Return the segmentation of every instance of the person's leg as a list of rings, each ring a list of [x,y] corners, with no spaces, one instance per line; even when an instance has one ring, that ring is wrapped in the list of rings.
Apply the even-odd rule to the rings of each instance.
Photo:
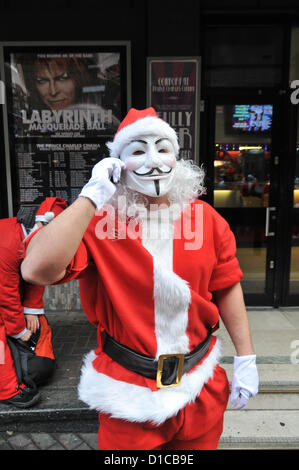
[[[220,366],[216,366],[212,378],[205,384],[196,400],[186,406],[182,412],[184,415],[184,420],[183,425],[171,441],[164,445],[164,449],[198,450],[203,449],[216,450],[223,430],[223,417],[227,405],[229,394],[229,385],[225,371]]]
[[[221,436],[223,428],[223,416],[216,425],[206,433],[192,440],[187,441],[181,440],[174,440],[167,444],[161,447],[164,450],[217,450],[219,440]]]
[[[165,442],[167,442],[172,439],[174,434],[176,434],[181,419],[180,415],[170,418],[159,426],[149,422],[140,423],[127,421],[110,417],[104,413],[99,413],[99,421],[98,446],[99,450],[160,450]]]
[[[39,337],[35,351],[36,356],[46,357],[50,359],[55,360],[52,343],[52,332],[45,315],[39,315],[40,330],[40,334]]]
[[[20,392],[17,387],[18,383],[13,362],[9,346],[8,345],[6,339],[5,331],[0,333],[0,400],[5,400],[12,397]]]
[[[145,450],[181,448],[186,449],[209,448],[216,448],[222,432],[223,420],[223,415],[227,405],[229,390],[229,386],[225,371],[221,367],[216,366],[213,376],[203,388],[195,401],[189,404],[184,408],[175,416],[167,420],[159,426],[153,424],[148,422],[142,423],[130,422],[120,419],[112,418],[105,414],[99,412],[99,420],[100,424],[98,437],[100,450]]]
[[[39,321],[40,327],[38,333],[33,333],[33,338],[37,343],[35,351],[35,356],[28,358],[28,373],[37,386],[47,383],[53,375],[55,371],[56,366],[51,339],[52,335],[51,329],[46,319],[45,315],[39,315]]]

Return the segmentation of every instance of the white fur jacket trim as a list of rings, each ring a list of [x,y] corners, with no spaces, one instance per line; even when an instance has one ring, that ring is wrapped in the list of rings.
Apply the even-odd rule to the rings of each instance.
[[[181,384],[179,386],[167,388],[162,388],[157,391],[152,391],[148,388],[131,384],[114,379],[96,371],[93,366],[92,363],[96,356],[92,350],[85,357],[78,388],[79,398],[84,402],[92,409],[109,414],[113,417],[130,421],[141,422],[150,421],[157,425],[161,424],[170,417],[175,415],[178,411],[189,403],[195,400],[204,385],[209,379],[213,377],[213,371],[218,362],[221,355],[221,343],[218,337],[216,343],[208,356],[192,373],[184,374]]]

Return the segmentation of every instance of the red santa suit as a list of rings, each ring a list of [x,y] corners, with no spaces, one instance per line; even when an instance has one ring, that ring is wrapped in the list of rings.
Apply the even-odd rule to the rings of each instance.
[[[25,287],[24,291],[23,300],[24,315],[38,315],[39,319],[40,331],[39,338],[35,350],[35,355],[41,357],[48,358],[54,360],[55,358],[52,346],[52,332],[45,316],[43,301],[44,287],[25,283]],[[36,213],[35,217],[35,221],[47,224],[67,207],[66,201],[64,199],[57,197],[47,197],[42,203]]]
[[[195,199],[174,222],[172,236],[164,240],[156,240],[132,233],[130,226],[117,227],[116,233],[125,232],[127,236],[111,238],[102,236],[102,228],[107,222],[107,215],[104,211],[93,218],[75,255],[60,283],[79,278],[82,306],[88,318],[98,329],[98,348],[87,355],[84,362],[79,387],[79,397],[92,408],[100,411],[100,422],[110,422],[111,426],[105,434],[105,426],[100,426],[100,449],[153,449],[153,441],[158,447],[169,439],[169,431],[162,433],[160,439],[142,438],[141,429],[162,429],[169,421],[182,419],[182,414],[200,400],[200,414],[190,411],[188,415],[201,420],[190,427],[198,431],[191,440],[203,433],[207,434],[217,427],[214,439],[217,443],[222,430],[222,419],[228,397],[228,382],[224,371],[218,365],[221,352],[220,341],[213,335],[208,351],[200,362],[188,372],[184,374],[180,385],[168,388],[158,388],[155,380],[146,378],[121,366],[103,352],[102,335],[103,330],[121,344],[141,354],[157,358],[162,354],[188,353],[206,338],[208,328],[217,326],[219,315],[217,307],[212,300],[212,293],[217,290],[227,288],[240,281],[242,273],[235,255],[236,250],[235,239],[226,221],[207,203]],[[129,443],[124,430],[117,432],[121,423],[129,422],[128,426],[139,425],[134,435],[141,438],[137,441]],[[186,239],[183,227],[185,222],[196,229],[198,218],[201,218],[199,239]]]
[[[52,344],[52,332],[45,315],[43,297],[45,288],[42,286],[32,285],[25,282],[23,302],[24,315],[38,315],[40,330],[38,341],[35,350],[35,355],[38,356],[48,358],[54,360],[55,358],[53,349]]]
[[[15,338],[20,338],[26,331],[26,324],[24,314],[24,310],[22,299],[28,285],[22,281],[20,274],[20,266],[22,259],[22,255],[21,244],[25,237],[26,233],[22,224],[18,223],[16,217],[1,220],[0,261],[0,277],[1,281],[0,298],[0,338],[3,355],[0,365],[0,399],[3,400],[11,397],[18,393],[18,383],[10,351],[6,339],[6,334]],[[43,298],[44,288],[41,286],[30,286],[30,299],[41,308],[43,307]],[[27,294],[27,303],[30,300]]]
[[[6,340],[6,334],[17,337],[22,336],[26,330],[26,325],[21,302],[19,285],[20,285],[19,267],[21,260],[21,256],[20,245],[25,236],[21,224],[18,223],[16,218],[2,219],[1,222],[0,259],[0,276],[1,280],[0,299],[0,344],[1,348],[0,367],[0,399],[6,399],[11,397],[18,393],[17,385],[18,384],[9,347]]]
[[[29,284],[24,282],[20,273],[20,266],[22,261],[23,253],[22,244],[27,234],[25,227],[14,218],[2,219],[0,222],[1,228],[0,251],[0,278],[1,282],[0,297],[0,400],[5,400],[12,397],[18,393],[18,383],[10,350],[6,340],[6,334],[17,339],[24,335],[26,331],[26,323],[24,314],[39,314],[40,335],[35,354],[53,359],[54,357],[51,340],[51,330],[44,315],[43,297],[44,293],[44,287]],[[66,202],[59,198],[48,198],[41,205],[37,214],[45,214],[46,210],[58,211],[55,215],[66,207]],[[25,385],[21,383],[21,388]]]

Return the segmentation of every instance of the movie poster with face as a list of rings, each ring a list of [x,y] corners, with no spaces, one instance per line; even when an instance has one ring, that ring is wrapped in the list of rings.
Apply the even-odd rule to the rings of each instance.
[[[9,142],[9,153],[11,165],[13,202],[14,214],[20,206],[38,207],[46,197],[58,196],[64,198],[69,204],[74,201],[90,177],[93,166],[103,158],[109,155],[106,142],[112,140],[129,106],[127,73],[128,67],[128,43],[123,45],[81,46],[10,47],[4,50]]]
[[[199,92],[200,94],[199,76],[200,58],[148,58],[148,105],[154,107],[160,117],[171,125],[176,131],[178,136],[180,148],[180,157],[198,162],[199,118]]]
[[[16,138],[48,136],[55,138],[63,137],[68,138],[79,138],[112,135],[118,127],[121,117],[121,98],[120,87],[121,73],[120,54],[116,52],[100,53],[75,52],[61,53],[29,53],[24,52],[10,54],[11,83],[13,96],[12,111],[14,119],[14,134]]]

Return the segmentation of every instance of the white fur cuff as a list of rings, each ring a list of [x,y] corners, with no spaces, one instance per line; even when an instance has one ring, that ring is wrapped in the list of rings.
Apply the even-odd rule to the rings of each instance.
[[[43,315],[45,313],[44,308],[39,308],[41,309],[34,308],[24,307],[24,314],[39,315]]]

